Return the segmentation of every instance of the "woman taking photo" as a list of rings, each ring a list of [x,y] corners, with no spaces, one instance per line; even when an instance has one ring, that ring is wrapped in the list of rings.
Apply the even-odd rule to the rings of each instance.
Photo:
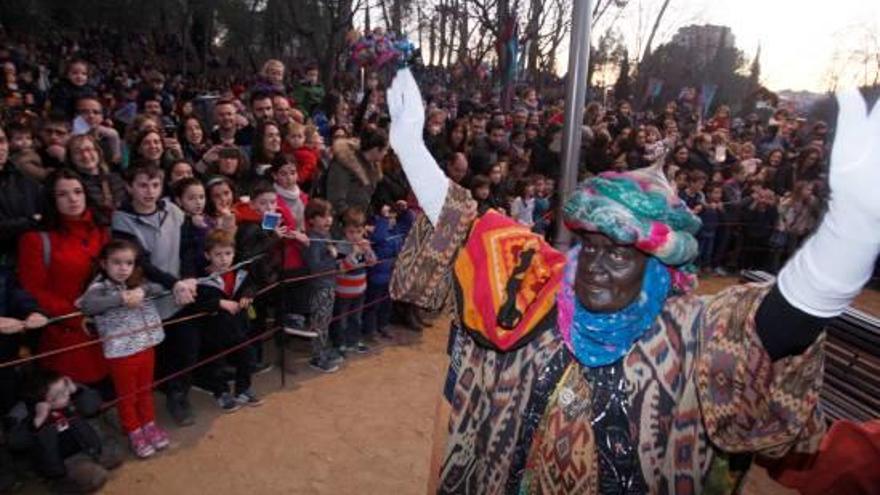
[[[103,246],[109,239],[109,229],[95,221],[83,181],[77,173],[67,169],[60,169],[49,175],[44,189],[46,203],[43,230],[25,233],[19,240],[19,277],[23,288],[32,294],[48,317],[56,317],[77,311],[74,303],[90,279],[94,262]],[[76,349],[46,357],[41,360],[42,366],[67,376],[75,381],[93,386],[98,385],[107,377],[108,369],[100,345],[88,345]],[[38,352],[43,353],[86,343],[96,339],[85,330],[83,317],[76,316],[47,326],[40,337]],[[99,387],[102,392],[112,391],[112,387]]]

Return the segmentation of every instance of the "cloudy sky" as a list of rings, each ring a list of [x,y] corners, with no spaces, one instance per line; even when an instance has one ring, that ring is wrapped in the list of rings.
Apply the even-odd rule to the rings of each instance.
[[[865,50],[877,57],[880,52],[880,0],[672,0],[659,32],[660,42],[668,40],[679,26],[693,23],[702,24],[706,23],[727,25],[732,28],[737,44],[751,60],[760,42],[763,82],[772,89],[777,90],[787,89],[823,91],[829,88],[828,76],[829,68],[842,74],[840,85],[863,81]],[[623,34],[633,53],[644,41],[663,0],[631,0],[629,5],[620,15],[615,25]],[[593,39],[597,40],[613,17],[608,16],[595,26]],[[878,70],[875,57],[872,75]],[[567,65],[567,60],[559,65]]]

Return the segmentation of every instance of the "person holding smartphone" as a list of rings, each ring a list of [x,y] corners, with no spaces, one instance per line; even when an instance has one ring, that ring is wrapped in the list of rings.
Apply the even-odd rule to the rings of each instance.
[[[278,195],[273,185],[265,181],[259,181],[251,190],[250,202],[239,203],[235,209],[237,226],[235,234],[236,248],[236,263],[257,258],[250,265],[248,270],[258,290],[268,286],[277,281],[284,264],[284,240],[296,238],[304,239],[304,235],[293,230],[294,220],[288,211],[278,211]],[[251,329],[251,336],[263,332],[269,307],[276,307],[275,300],[276,291],[272,291],[262,298],[255,301],[256,319]],[[258,372],[270,370],[271,365],[263,361],[262,342],[254,342]]]

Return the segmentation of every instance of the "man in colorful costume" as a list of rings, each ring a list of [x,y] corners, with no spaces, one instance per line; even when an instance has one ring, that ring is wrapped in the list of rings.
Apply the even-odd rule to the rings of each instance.
[[[446,179],[421,142],[424,112],[418,87],[407,69],[400,71],[387,95],[392,119],[390,139],[425,214],[408,238],[392,281],[392,296],[424,306],[438,307],[453,293],[451,362],[437,421],[443,422],[431,474],[431,492],[454,494],[546,493],[551,494],[729,493],[736,490],[754,455],[769,457],[815,450],[825,428],[817,406],[822,373],[824,321],[842,312],[870,276],[880,245],[880,198],[869,189],[880,180],[880,109],[869,116],[858,92],[840,95],[841,110],[831,172],[832,196],[824,223],[770,284],[737,285],[713,296],[695,297],[686,266],[696,255],[699,220],[683,205],[657,170],[602,174],[581,184],[564,205],[564,221],[580,241],[566,254],[554,250],[540,238],[492,211],[477,219],[469,193]]]

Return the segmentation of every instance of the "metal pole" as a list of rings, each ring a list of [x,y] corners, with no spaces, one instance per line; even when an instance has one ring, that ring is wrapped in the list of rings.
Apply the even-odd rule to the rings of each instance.
[[[587,78],[590,44],[591,14],[591,0],[574,0],[573,11],[573,22],[569,50],[568,74],[566,84],[564,122],[562,149],[562,175],[560,201],[555,242],[556,248],[564,249],[570,244],[571,236],[561,220],[561,208],[576,186],[581,143],[583,117],[587,87]]]

